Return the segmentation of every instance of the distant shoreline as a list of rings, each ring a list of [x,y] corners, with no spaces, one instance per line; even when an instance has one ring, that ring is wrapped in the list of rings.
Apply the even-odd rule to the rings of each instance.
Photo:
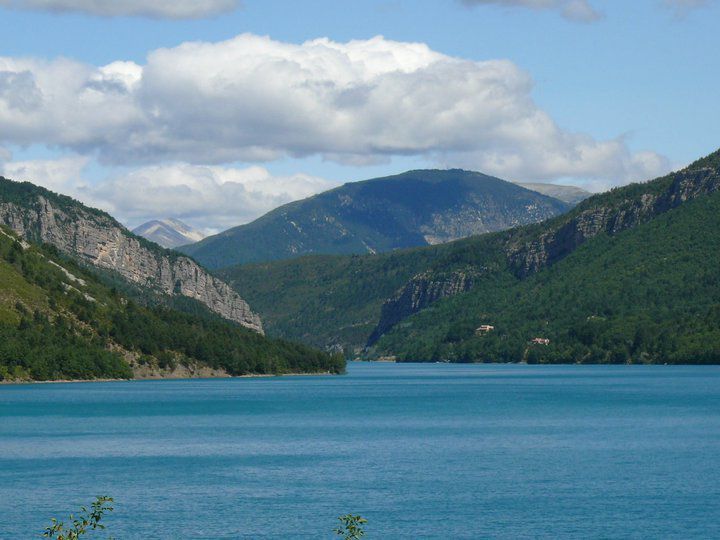
[[[24,385],[47,384],[82,383],[121,382],[150,381],[169,381],[192,380],[231,379],[254,378],[268,378],[283,377],[306,376],[324,376],[339,375],[329,372],[319,372],[317,373],[294,373],[272,374],[251,374],[235,376],[195,377],[141,377],[129,379],[111,378],[85,379],[72,379],[29,381],[0,381],[0,385]]]

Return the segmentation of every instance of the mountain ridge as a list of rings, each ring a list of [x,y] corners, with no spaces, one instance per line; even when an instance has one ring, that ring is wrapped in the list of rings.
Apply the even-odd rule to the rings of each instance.
[[[386,177],[348,183],[309,198],[282,206],[248,224],[233,228],[194,244],[178,248],[210,268],[215,269],[233,264],[285,259],[310,254],[353,254],[376,253],[447,242],[454,239],[538,221],[567,211],[571,206],[566,203],[494,177],[460,169],[446,170],[417,170]]]
[[[151,220],[132,229],[132,233],[138,236],[141,236],[167,249],[173,249],[179,246],[201,241],[205,235],[189,226],[180,220],[173,218],[165,218],[161,219]]]

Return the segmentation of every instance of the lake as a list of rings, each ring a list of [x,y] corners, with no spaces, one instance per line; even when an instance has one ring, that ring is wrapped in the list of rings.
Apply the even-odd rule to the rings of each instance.
[[[368,517],[367,538],[720,538],[720,366],[560,366],[351,363],[347,376],[289,377],[0,386],[0,539],[37,538],[52,516],[63,517],[101,493],[114,496],[116,509],[108,521],[108,534],[121,539],[332,538],[337,516],[351,512]]]

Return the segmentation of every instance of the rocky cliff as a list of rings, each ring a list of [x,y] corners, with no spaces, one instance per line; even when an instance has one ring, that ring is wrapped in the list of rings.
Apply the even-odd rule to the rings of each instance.
[[[720,189],[720,175],[717,169],[710,167],[685,169],[668,177],[669,185],[666,190],[658,191],[656,185],[649,183],[645,192],[617,201],[607,201],[600,199],[601,204],[585,206],[576,214],[572,214],[568,218],[557,220],[557,224],[550,227],[535,239],[527,242],[510,242],[507,249],[509,260],[515,274],[524,277],[556,262],[569,254],[585,242],[601,233],[613,235],[636,226],[689,200],[704,194],[708,194]]]
[[[475,281],[482,274],[482,269],[468,268],[469,269],[440,274],[429,272],[424,272],[415,276],[391,298],[382,305],[380,321],[367,342],[369,346],[373,345],[382,335],[400,321],[420,311],[439,299],[465,292],[471,289]]]
[[[262,333],[262,324],[259,316],[252,312],[247,303],[227,284],[211,275],[190,258],[163,249],[132,234],[109,215],[27,183],[20,184],[0,177],[0,221],[29,240],[52,244],[61,251],[91,265],[114,272],[133,284],[167,295],[180,295],[197,300],[222,317]]]

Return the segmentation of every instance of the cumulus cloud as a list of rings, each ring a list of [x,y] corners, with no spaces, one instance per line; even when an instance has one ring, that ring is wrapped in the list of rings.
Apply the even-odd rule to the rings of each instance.
[[[6,177],[19,181],[28,181],[42,186],[59,193],[76,196],[80,190],[84,189],[85,184],[81,179],[82,172],[89,160],[87,157],[74,156],[51,160],[8,161],[0,164],[0,172]]]
[[[554,149],[549,152],[547,147],[537,146],[528,148],[526,152],[513,154],[500,150],[496,152],[471,152],[464,154],[456,154],[447,159],[438,158],[441,163],[484,171],[491,171],[507,179],[522,181],[546,181],[550,179],[563,179],[563,183],[569,181],[590,191],[599,192],[634,181],[642,181],[660,176],[671,170],[673,164],[665,157],[651,151],[631,152],[623,138],[598,143],[588,136],[575,134],[564,134],[566,151]]]
[[[174,164],[142,167],[122,173],[117,173],[99,182],[90,182],[84,179],[83,169],[88,165],[88,158],[76,156],[50,160],[11,161],[0,165],[0,173],[15,180],[27,180],[57,192],[69,195],[89,205],[103,209],[131,227],[152,219],[167,217],[179,218],[208,233],[215,233],[233,226],[251,221],[277,206],[321,192],[336,186],[335,182],[305,174],[273,175],[263,167],[255,166],[244,168]]]
[[[153,218],[167,216],[177,217],[209,233],[213,233],[250,221],[279,206],[329,189],[337,184],[318,177],[302,174],[283,176],[272,175],[263,167],[236,168],[182,164],[142,167],[129,173],[111,178],[84,192],[86,199],[95,201],[114,215],[122,216],[125,221],[131,224],[138,224]]]
[[[142,16],[158,18],[181,19],[189,19],[209,17],[237,9],[240,4],[240,0],[82,0],[0,0],[0,6],[9,7],[14,9],[59,12],[76,12],[99,16]]]
[[[561,13],[564,18],[578,22],[593,22],[602,18],[602,14],[598,11],[586,0],[461,0],[461,2],[469,6],[484,5],[497,5],[515,7],[521,7],[539,10],[555,10]]]
[[[439,54],[423,44],[394,42],[381,37],[342,44],[321,38],[297,45],[275,41],[267,37],[246,34],[218,43],[194,42],[151,52],[145,65],[119,61],[98,68],[63,58],[51,61],[0,57],[0,145],[44,144],[69,149],[79,154],[96,155],[106,164],[145,165],[172,162],[216,164],[318,155],[332,161],[355,164],[382,162],[398,155],[433,156],[498,175],[547,180],[564,177],[612,178],[615,182],[644,178],[652,168],[637,165],[663,162],[660,156],[633,155],[623,140],[598,141],[587,135],[564,131],[531,98],[533,82],[528,74],[506,60],[472,61]]]

